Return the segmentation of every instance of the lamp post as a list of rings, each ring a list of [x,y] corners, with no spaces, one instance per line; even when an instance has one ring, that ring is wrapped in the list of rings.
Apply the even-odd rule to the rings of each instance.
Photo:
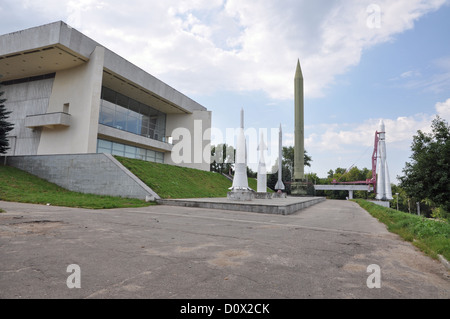
[[[398,201],[399,197],[399,193],[396,193],[397,199],[397,210],[399,210]]]

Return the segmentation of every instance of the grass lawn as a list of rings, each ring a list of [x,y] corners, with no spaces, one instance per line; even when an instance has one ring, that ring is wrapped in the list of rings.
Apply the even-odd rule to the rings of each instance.
[[[18,202],[40,204],[49,204],[55,206],[61,206],[85,208],[96,209],[103,209],[129,207],[142,207],[152,205],[142,200],[79,193],[69,191],[54,184],[39,178],[26,172],[10,166],[0,166],[0,200]]]
[[[397,234],[405,240],[411,242],[422,251],[431,257],[437,259],[439,254],[450,260],[450,227],[449,222],[432,220],[422,217],[402,212],[389,208],[383,207],[361,199],[355,199],[356,202],[373,216],[386,225],[389,231]]]
[[[166,164],[162,164],[127,158],[115,156],[116,159],[157,193],[162,199],[191,198],[202,198],[225,197],[227,196],[228,189],[232,186],[232,182],[221,174],[194,169],[175,166]],[[249,187],[255,190],[257,189],[257,180],[249,178]]]
[[[141,200],[79,193],[70,191],[16,168],[8,166],[0,166],[0,200],[39,204],[47,204],[59,206],[99,209],[130,207],[144,207],[152,204]],[[232,186],[232,182],[221,174],[193,169],[120,157],[116,157],[121,163],[164,199],[175,198],[195,198],[226,197],[228,189]],[[249,187],[256,190],[257,186],[256,179],[249,178]]]

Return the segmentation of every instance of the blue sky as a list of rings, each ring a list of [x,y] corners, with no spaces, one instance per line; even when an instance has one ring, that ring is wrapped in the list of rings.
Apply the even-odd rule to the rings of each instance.
[[[353,165],[370,168],[374,133],[381,118],[386,123],[387,155],[392,183],[402,172],[405,162],[409,160],[412,137],[419,129],[429,131],[432,120],[437,114],[450,121],[450,0],[370,0],[320,0],[316,1],[282,0],[261,0],[257,1],[227,0],[158,1],[138,0],[123,1],[63,0],[5,0],[0,3],[0,35],[55,21],[62,20],[203,105],[212,111],[212,126],[225,134],[226,129],[239,126],[239,110],[244,107],[246,129],[266,129],[268,133],[282,124],[284,146],[293,145],[294,120],[293,81],[297,59],[301,62],[305,84],[305,146],[313,160],[312,167],[305,170],[325,177],[328,170]],[[278,140],[269,137],[268,146],[274,149]],[[268,162],[274,161],[275,152],[269,151]],[[256,153],[256,145],[249,145],[251,153]],[[252,168],[256,170],[256,163],[251,163]],[[221,142],[215,137],[213,143]]]

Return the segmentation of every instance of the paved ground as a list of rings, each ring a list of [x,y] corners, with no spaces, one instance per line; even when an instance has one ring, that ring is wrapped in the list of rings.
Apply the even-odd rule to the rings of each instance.
[[[410,244],[387,232],[385,227],[354,203],[345,201],[326,201],[289,216],[269,215],[251,213],[163,206],[136,209],[90,210],[0,202],[0,207],[8,212],[0,215],[0,298],[268,298],[450,298],[450,275],[442,264],[425,256]],[[367,266],[377,263],[381,270],[381,288],[368,289],[367,284]],[[68,289],[66,282],[68,276],[67,265],[78,264],[81,270],[81,288]]]

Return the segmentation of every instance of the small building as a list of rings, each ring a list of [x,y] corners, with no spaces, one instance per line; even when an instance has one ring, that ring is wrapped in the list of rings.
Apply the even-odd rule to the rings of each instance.
[[[161,163],[174,164],[209,171],[209,162],[195,154],[194,150],[205,150],[210,144],[211,112],[201,105],[63,22],[59,21],[45,25],[0,36],[0,73],[6,108],[11,111],[9,120],[15,127],[9,134],[10,149],[6,155],[10,156],[29,155],[47,155],[107,153]],[[177,161],[173,153],[181,151],[176,147],[176,140],[191,141],[191,160]],[[175,130],[181,128],[188,136],[172,135]]]

